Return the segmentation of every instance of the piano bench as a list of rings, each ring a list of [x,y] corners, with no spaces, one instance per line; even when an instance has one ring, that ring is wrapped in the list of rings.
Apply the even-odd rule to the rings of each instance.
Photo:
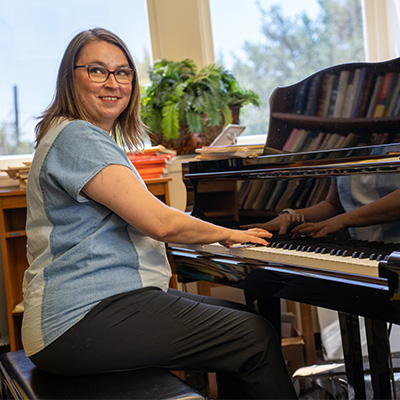
[[[1,354],[0,359],[1,399],[33,400],[39,399],[154,399],[204,400],[208,399],[192,388],[171,372],[162,368],[150,368],[97,375],[79,376],[64,376],[54,375],[43,371],[36,367],[25,354],[23,350]]]

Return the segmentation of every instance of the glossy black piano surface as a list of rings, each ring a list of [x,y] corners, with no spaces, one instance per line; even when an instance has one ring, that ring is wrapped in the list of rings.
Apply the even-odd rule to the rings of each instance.
[[[207,250],[194,246],[184,249],[178,245],[169,249],[177,265],[179,278],[184,281],[201,279],[237,286],[257,292],[306,303],[400,323],[400,313],[398,309],[398,264],[396,251],[400,249],[400,244],[377,243],[349,240],[346,233],[328,237],[317,242],[310,237],[293,239],[290,235],[274,238],[269,246],[283,252],[273,256],[266,254],[255,258],[251,251],[236,252],[224,251],[222,255],[213,248]],[[228,208],[225,196],[219,205],[214,193],[227,182],[242,182],[251,180],[259,182],[301,180],[305,186],[311,181],[320,183],[339,175],[400,173],[399,143],[377,146],[367,146],[300,153],[266,155],[254,158],[237,158],[189,162],[183,164],[183,172],[188,191],[193,190],[193,202],[192,215],[222,225],[235,227],[251,221],[246,213],[234,212],[235,219],[227,211],[225,219],[217,214],[215,207]],[[302,248],[305,253],[321,254],[320,262],[311,265],[300,260],[289,260],[280,256],[290,251],[298,253]],[[327,261],[327,253],[333,253],[330,259],[358,259],[358,268],[331,267]],[[261,212],[253,210],[251,218],[256,221],[274,217],[277,211]],[[204,183],[214,185],[209,192],[201,187]],[[205,209],[210,203],[217,204],[209,214]],[[371,267],[370,258],[374,259],[375,267]],[[230,197],[235,194],[227,192]]]
[[[217,245],[205,246],[196,246],[170,245],[168,251],[173,257],[177,274],[182,282],[202,280],[240,288],[259,298],[271,296],[295,301],[371,318],[400,323],[400,303],[396,298],[398,294],[398,274],[400,266],[400,254],[396,250],[400,248],[399,244],[360,241],[328,238],[321,240],[309,238],[297,238],[292,241],[288,235],[280,235],[269,239],[269,246],[292,258],[292,262],[269,261],[272,257],[265,254],[265,260],[252,258],[251,250],[252,246],[244,246],[239,256]],[[298,254],[302,252],[307,256],[311,252],[321,256],[321,265],[309,266],[301,265],[296,259],[296,255],[290,256],[291,252]],[[335,264],[347,258],[358,263],[358,271],[362,271],[363,263],[368,263],[376,267],[366,267],[366,274],[351,272],[351,263],[347,270],[335,270]],[[332,259],[330,266],[327,261],[328,257]]]

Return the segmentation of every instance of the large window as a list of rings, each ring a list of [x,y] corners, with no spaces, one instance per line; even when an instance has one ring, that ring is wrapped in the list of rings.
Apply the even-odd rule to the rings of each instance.
[[[240,123],[248,126],[242,135],[267,134],[269,115],[269,98],[274,88],[292,84],[325,67],[341,63],[365,60],[364,49],[361,0],[308,0],[304,2],[296,0],[210,0],[210,8],[214,46],[217,62],[231,69],[243,87],[254,90],[262,98],[262,106],[258,109],[253,106],[246,106],[241,113]]]
[[[115,2],[104,0],[89,1],[75,0],[62,1],[40,0],[0,1],[0,52],[1,56],[0,71],[1,80],[0,89],[0,155],[32,153],[34,144],[34,129],[39,115],[51,102],[54,92],[58,67],[65,48],[74,35],[84,29],[99,26],[111,30],[120,36],[126,43],[136,61],[140,78],[143,82],[150,62],[150,38],[145,0],[122,0]]]

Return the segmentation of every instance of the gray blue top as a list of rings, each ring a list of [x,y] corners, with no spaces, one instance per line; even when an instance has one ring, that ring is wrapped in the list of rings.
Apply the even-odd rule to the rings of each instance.
[[[51,343],[82,318],[91,309],[103,299],[113,295],[153,285],[167,291],[171,273],[165,250],[165,245],[142,234],[109,209],[81,194],[82,189],[88,181],[108,165],[115,164],[126,166],[140,177],[125,153],[106,132],[88,122],[63,120],[45,135],[37,149],[30,170],[27,189],[27,221],[26,230],[28,242],[27,251],[29,267],[25,272],[23,290],[25,308],[22,327],[22,338],[25,351],[28,356],[35,354]]]

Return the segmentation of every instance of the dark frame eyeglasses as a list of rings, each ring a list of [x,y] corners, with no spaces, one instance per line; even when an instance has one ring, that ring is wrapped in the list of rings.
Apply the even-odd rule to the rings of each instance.
[[[73,68],[86,68],[88,75],[89,79],[94,82],[98,83],[102,83],[106,82],[111,74],[113,74],[116,81],[121,84],[127,84],[133,82],[134,77],[135,73],[134,69],[130,67],[120,67],[113,71],[108,70],[106,67],[100,65],[94,64],[90,64],[86,65],[77,65]]]

